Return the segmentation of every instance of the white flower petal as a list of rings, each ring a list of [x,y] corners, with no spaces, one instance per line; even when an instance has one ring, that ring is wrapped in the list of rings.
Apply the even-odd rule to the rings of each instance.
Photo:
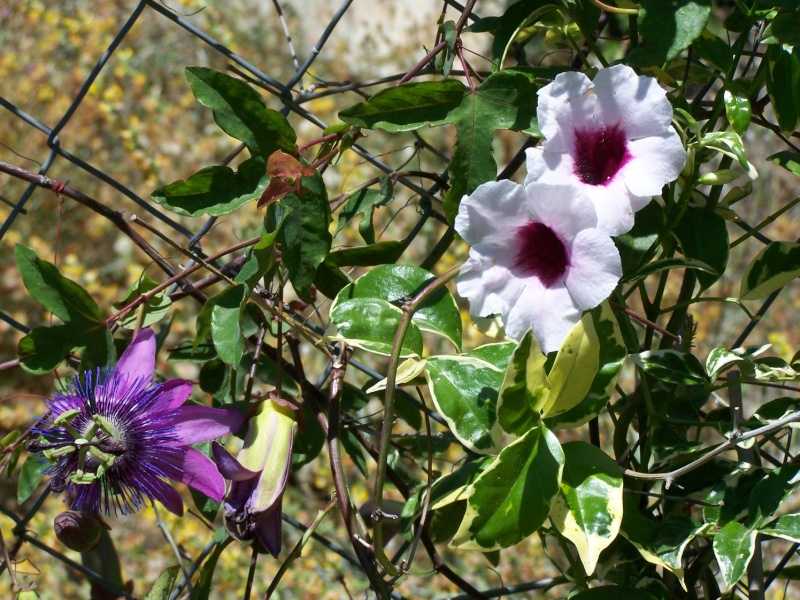
[[[631,204],[631,198],[622,178],[617,177],[606,186],[593,186],[583,184],[583,188],[593,203],[597,212],[598,220],[596,227],[611,236],[616,236],[628,232],[634,225],[634,209]]]
[[[592,124],[591,118],[594,102],[588,93],[593,84],[584,73],[576,72],[559,73],[553,82],[539,90],[538,97],[537,117],[539,127],[546,139],[543,145],[546,150],[558,152],[565,152],[572,146],[572,132],[574,128],[584,128]],[[576,110],[578,98],[587,98],[580,105],[581,110]]]
[[[630,140],[660,134],[670,127],[673,111],[665,92],[654,78],[645,76],[638,76],[633,69],[624,65],[619,65],[600,70],[594,79],[594,93],[597,99],[597,120],[608,125],[622,124]]]
[[[598,219],[597,212],[594,205],[581,186],[574,184],[561,185],[537,182],[533,182],[525,187],[529,202],[536,220],[548,226],[562,237],[562,241],[571,239],[581,230],[595,227]]]
[[[574,174],[574,162],[572,156],[566,152],[554,152],[546,151],[538,147],[526,150],[526,163],[527,175],[524,183],[527,187],[530,182],[538,181],[549,183],[564,183],[570,181],[580,182]]]
[[[595,229],[586,229],[577,234],[572,246],[571,263],[565,282],[577,310],[582,311],[596,307],[611,294],[617,285],[622,274],[620,255],[613,241],[604,233]]]
[[[506,244],[512,238],[514,229],[530,220],[530,210],[526,205],[527,198],[523,186],[511,181],[503,181],[483,183],[471,195],[463,197],[454,224],[456,230],[468,244],[473,246],[480,243]]]
[[[629,141],[628,148],[632,158],[622,169],[621,175],[632,195],[645,197],[649,198],[660,193],[664,185],[676,179],[684,166],[686,154],[679,135],[670,127],[665,133],[636,140]]]
[[[581,312],[577,310],[573,304],[569,293],[563,285],[549,289],[531,286],[532,290],[526,289],[511,309],[506,319],[506,334],[518,341],[531,326],[543,352],[548,353],[558,349],[566,336],[574,325],[580,318]]]
[[[511,273],[510,269],[514,259],[512,250],[505,248],[482,246],[470,249],[469,258],[462,267],[456,281],[457,293],[470,301],[470,314],[481,317],[497,314],[506,314],[513,303],[520,294],[524,286],[523,281]]]

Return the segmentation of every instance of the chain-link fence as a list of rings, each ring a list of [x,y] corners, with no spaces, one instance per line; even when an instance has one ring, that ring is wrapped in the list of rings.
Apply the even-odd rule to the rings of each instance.
[[[15,388],[47,396],[49,380],[32,389],[15,358],[18,339],[46,321],[43,311],[21,292],[23,287],[12,258],[14,242],[32,246],[109,305],[145,270],[155,279],[175,281],[169,292],[174,301],[193,295],[200,303],[184,309],[192,315],[207,297],[205,290],[242,265],[236,241],[257,225],[262,215],[190,218],[166,212],[148,196],[157,186],[189,176],[201,166],[236,164],[243,148],[211,130],[210,113],[195,105],[182,75],[184,66],[200,64],[225,70],[261,89],[269,105],[288,117],[303,139],[319,139],[338,110],[368,95],[370,87],[400,80],[434,43],[440,12],[458,20],[466,8],[454,0],[426,3],[290,1],[173,4],[154,1],[57,4],[14,0],[0,9],[1,123],[2,189],[0,193],[0,267],[3,278],[0,305],[0,373],[4,403],[2,434],[29,426],[41,410],[37,398],[17,400]],[[403,239],[411,262],[427,269],[455,262],[446,255],[455,236],[442,213],[440,193],[447,188],[451,133],[442,129],[435,135],[408,133],[401,147],[374,131],[353,145],[354,158],[331,167],[325,184],[345,190],[351,177],[365,182],[387,175],[395,186],[394,198],[380,224],[387,239]],[[74,560],[46,539],[50,524],[40,518],[50,491],[37,489],[23,505],[16,505],[16,486],[2,484],[2,568],[17,591],[40,580],[56,561],[121,597],[141,597],[144,585],[124,590],[108,574],[108,566]],[[431,597],[447,593],[469,597],[491,597],[551,588],[567,581],[562,574],[540,570],[541,556],[521,557],[511,563],[517,585],[504,586],[484,560],[451,567],[429,539],[422,539],[429,561],[410,597]],[[339,531],[333,528],[314,530],[315,557],[330,564],[317,565],[317,579],[294,576],[284,597],[318,597],[314,589],[296,587],[321,585],[328,598],[350,594],[343,573],[360,573],[360,562]],[[186,594],[218,544],[212,540],[196,546],[174,540],[169,525],[156,513],[166,555],[155,562],[163,568],[176,558],[182,569],[171,598]],[[243,554],[238,563],[220,567],[237,574],[219,582],[215,597],[241,597],[242,589],[230,582],[249,570],[246,594],[250,592],[256,562]],[[525,138],[509,136],[497,151],[503,177],[513,176],[524,160]],[[774,292],[739,334],[732,347],[740,347],[769,312],[779,292]],[[146,540],[137,541],[135,528],[124,526],[116,545],[120,551],[147,554]],[[286,511],[282,518],[298,541],[313,518],[312,507],[295,506],[308,519],[303,524]],[[766,587],[781,577],[800,545],[792,544],[776,559]],[[314,306],[305,309],[309,327],[323,333],[325,320]],[[190,278],[186,272],[200,259],[214,266],[203,278]],[[295,483],[306,493],[324,496],[310,475]],[[314,387],[322,394],[332,369],[323,363]],[[350,364],[375,381],[384,378],[355,357]],[[139,564],[137,574],[150,583],[162,569]],[[7,437],[5,461],[11,460],[15,440]],[[57,590],[38,588],[45,597],[62,597]],[[752,236],[764,244],[770,241],[759,229]],[[485,7],[480,4],[468,16],[472,22]],[[794,459],[787,446],[784,453],[778,464]],[[394,548],[398,556],[407,550],[405,541]],[[752,227],[739,219],[735,224],[748,232]],[[335,106],[332,97],[349,99]],[[53,586],[59,577],[44,577]]]

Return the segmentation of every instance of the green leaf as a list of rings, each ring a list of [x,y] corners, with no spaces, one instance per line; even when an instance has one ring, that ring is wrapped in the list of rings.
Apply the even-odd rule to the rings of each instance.
[[[796,46],[800,46],[800,14],[794,10],[781,10],[767,26],[762,35],[761,43],[766,44]]]
[[[795,543],[800,543],[800,515],[796,514],[791,514],[782,516],[772,521],[760,529],[760,533],[785,539]]]
[[[709,62],[724,73],[728,73],[733,63],[733,53],[729,44],[706,29],[699,37],[695,39],[692,45],[693,51],[701,58]]]
[[[546,419],[545,422],[549,428],[574,428],[586,423],[604,409],[614,391],[618,375],[627,356],[627,350],[618,321],[608,302],[605,302],[590,312],[599,343],[599,368],[584,399],[572,408],[558,415]]]
[[[213,166],[204,168],[190,176],[188,180],[179,180],[158,188],[151,195],[152,199],[159,204],[176,213],[193,217],[204,215],[218,216],[230,213],[238,209],[248,202],[259,198],[267,187],[270,179],[266,172],[266,164],[262,158],[250,158],[239,165],[238,172],[226,166]]]
[[[708,382],[704,367],[694,355],[669,349],[664,350],[648,351],[637,354],[631,355],[634,362],[648,374],[661,381],[670,383],[690,385],[704,384]]]
[[[119,557],[109,531],[102,527],[99,545],[91,551],[81,553],[81,561],[83,565],[96,573],[104,580],[121,589],[125,589]],[[104,597],[109,592],[99,581],[91,580],[91,589],[90,598]]]
[[[436,55],[435,64],[436,71],[443,74],[445,77],[449,76],[456,56],[455,47],[457,36],[456,25],[454,21],[448,20],[440,25],[440,32],[442,39],[446,44],[445,52],[441,52]]]
[[[767,160],[771,161],[796,175],[800,178],[800,153],[788,151],[782,151],[767,157]]]
[[[740,295],[740,300],[757,300],[762,299],[781,288],[787,283],[800,275],[800,244],[792,242],[771,242],[756,256],[746,269],[741,282]]]
[[[627,233],[613,238],[620,252],[623,270],[623,280],[629,280],[636,276],[640,268],[654,256],[659,238],[663,234],[665,226],[665,219],[663,209],[656,201],[652,201],[634,215],[634,227]]]
[[[246,83],[229,75],[204,67],[188,67],[185,72],[194,94],[200,103],[212,109],[215,121],[223,131],[232,137],[244,143],[252,155],[264,159],[277,150],[282,150],[290,154],[296,151],[296,134],[284,116],[278,112],[267,108],[264,100],[261,95]]]
[[[605,452],[586,442],[574,441],[562,445],[565,458],[561,484],[561,492],[555,499],[550,516],[554,524],[562,534],[575,544],[587,575],[594,573],[600,553],[614,541],[620,528],[623,512],[623,483],[618,465]]]
[[[272,232],[263,236],[249,251],[248,258],[233,281],[245,284],[249,290],[253,290],[259,282],[266,274],[271,272],[276,267],[275,247],[275,243],[277,236],[277,232]]]
[[[467,89],[463,84],[454,79],[445,79],[440,81],[426,82],[412,82],[384,89],[372,96],[369,100],[342,111],[338,115],[341,120],[352,125],[367,129],[383,129],[392,133],[414,130],[427,125],[440,125],[452,121],[452,113],[461,106]]]
[[[301,410],[296,413],[298,417],[298,430],[294,438],[291,461],[292,461],[292,472],[296,471],[316,458],[320,453],[325,445],[326,439],[324,432],[318,422],[314,413],[307,402],[303,402],[301,406]]]
[[[118,325],[125,328],[132,329],[137,326],[142,327],[148,327],[160,321],[167,313],[171,305],[171,301],[165,289],[149,298],[145,303],[139,305],[136,309],[129,312],[117,320]],[[130,304],[140,296],[156,288],[159,284],[147,275],[143,275],[129,287],[124,297],[118,302],[114,304],[115,308],[120,309]],[[142,314],[141,321],[138,319]]]
[[[741,136],[748,129],[751,119],[751,105],[748,96],[748,91],[746,85],[740,81],[733,81],[725,86],[723,97],[726,113],[726,118],[735,132]]]
[[[29,373],[36,375],[41,375],[52,371],[58,367],[67,355],[74,347],[76,333],[75,328],[68,325],[56,325],[52,327],[37,327],[33,329],[20,340],[17,352],[22,369]]]
[[[715,348],[710,352],[706,362],[706,370],[712,383],[718,378],[721,373],[735,366],[739,368],[744,372],[753,371],[752,359],[768,349],[771,345],[763,345],[761,346],[751,346],[729,350],[725,348]]]
[[[331,307],[332,314],[341,301],[358,298],[378,298],[386,301],[400,309],[406,301],[420,292],[436,278],[427,271],[417,267],[401,265],[386,265],[375,268],[341,291]],[[443,286],[429,298],[412,316],[412,323],[421,330],[443,336],[450,340],[456,348],[460,348],[461,340],[461,317],[454,299]],[[387,341],[391,345],[391,336]]]
[[[644,41],[628,55],[626,62],[632,67],[659,66],[674,58],[701,36],[708,22],[711,9],[711,0],[675,0],[668,2],[661,0],[641,0],[637,21],[639,32]]]
[[[711,273],[701,270],[696,273],[702,290],[707,289],[722,276],[726,268],[729,251],[729,241],[726,223],[722,217],[704,208],[688,206],[674,232],[681,245],[682,252],[686,258],[698,261],[710,267],[715,272]]]
[[[403,313],[399,308],[380,298],[360,297],[341,301],[342,294],[340,292],[330,310],[331,325],[323,338],[328,341],[339,340],[352,346],[361,348],[371,352],[387,355],[391,354],[392,345]],[[404,339],[401,357],[421,356],[423,348],[421,331],[413,322],[409,326]]]
[[[19,479],[17,487],[17,500],[20,505],[28,500],[41,482],[45,471],[50,465],[49,461],[45,460],[40,454],[29,454],[19,472]]]
[[[513,355],[506,371],[499,394],[497,404],[497,415],[498,421],[503,430],[517,436],[522,435],[540,423],[542,408],[550,395],[550,384],[545,369],[546,357],[542,352],[530,328],[523,337]]]
[[[543,413],[546,418],[558,415],[574,407],[584,399],[589,391],[599,368],[599,357],[600,343],[593,325],[591,314],[587,313],[581,319],[570,331],[559,349],[552,367],[548,373],[551,389],[550,394],[543,408]]]
[[[438,411],[445,419],[450,429],[463,445],[472,451],[482,454],[495,453],[499,447],[501,439],[501,431],[497,421],[496,413],[497,391],[500,387],[503,379],[503,372],[488,363],[468,355],[431,357],[425,361],[425,372],[432,398]]]
[[[651,275],[667,270],[678,269],[676,268],[690,269],[711,274],[712,276],[716,275],[715,269],[702,261],[676,257],[661,259],[649,263],[642,267],[634,276],[630,277],[624,276],[622,281],[626,283],[631,283],[639,281]]]
[[[789,397],[781,397],[762,404],[752,416],[763,424],[774,422],[800,410],[800,399]],[[800,427],[800,424],[792,423],[790,427]]]
[[[373,219],[374,212],[377,208],[387,205],[393,198],[393,187],[390,179],[384,175],[381,179],[380,191],[369,188],[363,189],[350,197],[340,211],[338,216],[337,235],[349,221],[360,215],[360,220],[358,228],[361,236],[366,244],[375,244],[375,237]]]
[[[244,306],[249,294],[247,286],[243,284],[238,284],[224,290],[209,300],[212,304],[211,313],[211,334],[214,345],[220,359],[234,368],[238,367],[242,357],[244,347],[240,320]]]
[[[62,276],[55,265],[39,258],[35,251],[20,244],[15,244],[15,252],[17,265],[24,284],[33,298],[49,311],[66,323],[75,322],[82,326],[87,323],[106,325],[97,305],[88,293],[76,283]]]
[[[328,255],[329,263],[338,267],[345,266],[370,266],[388,264],[393,264],[401,257],[407,246],[405,242],[397,241],[384,241],[362,247],[347,248],[334,251]]]
[[[513,546],[529,536],[542,525],[550,513],[552,502],[558,493],[564,461],[564,455],[557,438],[541,424],[505,447],[493,462],[473,483],[464,518],[458,531],[452,541],[451,546],[485,552]]]
[[[174,565],[163,570],[143,600],[168,600],[181,569],[179,565]]]
[[[512,356],[518,345],[516,342],[501,342],[488,344],[477,347],[466,353],[471,357],[482,360],[489,363],[499,370],[505,372],[508,368]]]
[[[458,211],[458,206],[463,196],[471,193],[482,183],[495,180],[497,173],[497,166],[493,155],[492,136],[495,130],[502,129],[521,131],[529,128],[536,117],[537,88],[532,79],[524,73],[508,70],[494,73],[484,80],[474,93],[465,94],[463,104],[454,115],[456,128],[456,143],[450,165],[451,186],[444,197],[444,213],[452,224]]]
[[[226,535],[225,539],[214,546],[214,549],[204,564],[197,582],[190,593],[189,600],[205,600],[211,597],[211,588],[213,577],[219,558],[224,550],[234,539]]]
[[[546,13],[561,8],[552,0],[523,0],[510,5],[494,26],[495,32],[492,48],[492,65],[493,71],[500,71],[513,42],[522,28],[532,25]],[[577,14],[582,15],[584,10],[579,10]]]
[[[798,472],[800,472],[800,465],[787,465],[770,471],[768,475],[756,484],[750,497],[748,507],[748,521],[752,529],[758,529],[780,508],[783,502],[796,488],[798,484]]]
[[[330,254],[324,261],[319,265],[314,282],[314,284],[318,291],[328,298],[334,299],[340,291],[352,283],[352,279],[347,275],[330,260]]]
[[[756,537],[759,531],[749,529],[737,521],[732,521],[721,528],[713,540],[713,548],[722,576],[726,591],[732,588],[735,583],[744,575],[745,570],[751,559],[755,550]]]
[[[430,510],[437,510],[447,505],[465,500],[472,491],[471,485],[480,474],[484,472],[495,459],[491,457],[481,457],[465,464],[456,471],[443,476],[436,480],[433,484],[431,489]]]
[[[332,237],[328,230],[331,217],[326,188],[321,176],[318,172],[313,176],[301,177],[301,185],[308,191],[299,196],[295,193],[288,194],[276,204],[292,210],[284,217],[278,235],[281,246],[283,264],[287,267],[290,281],[298,295],[307,302],[311,300],[309,293],[320,264],[324,261],[331,247]]]
[[[766,74],[766,85],[771,105],[777,117],[779,128],[787,134],[793,132],[800,116],[800,108],[799,103],[800,93],[795,89],[800,82],[800,47],[791,50],[787,47],[780,45],[772,45],[767,48],[765,56],[768,66]]]
[[[580,592],[570,596],[570,600],[657,600],[655,596],[640,588],[616,585],[605,585]]]

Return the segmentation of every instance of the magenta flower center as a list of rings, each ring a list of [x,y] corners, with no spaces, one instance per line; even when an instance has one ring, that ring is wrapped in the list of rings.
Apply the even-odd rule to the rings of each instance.
[[[539,222],[531,222],[517,229],[516,241],[518,246],[514,267],[526,276],[534,276],[540,280],[545,287],[549,288],[562,279],[569,265],[568,251],[560,237],[548,226]]]
[[[618,172],[631,157],[627,147],[627,139],[621,127],[616,124],[610,127],[605,125],[597,129],[583,129],[575,130],[574,148],[575,152],[574,172],[582,182],[591,185],[606,185]]]

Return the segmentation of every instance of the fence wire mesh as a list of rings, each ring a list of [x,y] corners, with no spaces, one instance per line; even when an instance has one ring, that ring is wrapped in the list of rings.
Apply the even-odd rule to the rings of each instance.
[[[16,346],[21,336],[48,321],[44,311],[25,296],[13,259],[13,243],[31,245],[108,305],[144,271],[170,278],[191,264],[151,231],[206,257],[234,243],[260,216],[191,219],[166,212],[148,197],[158,185],[184,178],[201,166],[235,164],[243,148],[214,130],[209,112],[196,105],[182,76],[185,65],[205,65],[232,73],[262,89],[269,105],[287,115],[303,139],[318,137],[339,108],[330,99],[348,95],[351,104],[373,86],[402,78],[432,44],[439,12],[458,17],[465,7],[453,0],[409,3],[308,0],[165,3],[156,1],[59,2],[11,0],[0,7],[0,156],[8,166],[0,188],[0,377],[0,396],[12,398],[24,377],[15,367]],[[355,172],[362,179],[391,174],[401,189],[385,222],[385,236],[407,238],[417,265],[429,268],[442,259],[453,238],[436,195],[447,185],[448,138],[414,134],[408,146],[392,147],[378,132],[354,146],[358,160],[336,166],[325,182],[341,188]],[[109,582],[97,565],[79,563],[47,541],[50,524],[43,514],[47,489],[17,507],[15,484],[2,481],[2,567],[20,589],[35,583],[46,597],[81,597],[78,573],[103,585],[115,597],[141,597],[142,587],[122,589]],[[160,550],[152,551],[153,536],[122,525],[119,538],[124,553],[142,556],[122,565],[149,583],[176,557],[183,570],[171,597],[185,596],[214,546],[172,538],[171,523],[155,512]],[[315,531],[315,575],[287,581],[287,597],[319,597],[314,586],[331,598],[349,594],[343,573],[359,573],[359,561],[334,527]],[[528,582],[506,587],[481,563],[484,598],[545,589],[565,580],[560,574],[542,571],[543,561],[535,557],[528,565],[517,563],[515,580]],[[448,572],[449,583],[433,579],[423,596],[473,597],[478,592],[434,556],[430,571]],[[244,553],[229,563],[215,588],[215,597],[241,597],[241,574],[249,568]],[[1,434],[32,421],[42,405],[31,402],[3,402]],[[779,292],[773,293],[743,328],[734,345],[741,346],[758,326],[762,328]],[[510,176],[520,165],[522,140],[497,149],[499,162]],[[770,558],[777,563],[766,583],[768,588],[790,564],[800,544],[792,544]],[[188,286],[180,279],[170,292],[176,298],[197,293],[217,280],[211,277]],[[309,508],[305,524],[286,513],[283,518],[298,540],[313,517]],[[25,389],[47,397],[51,383],[41,377],[36,390],[26,380]],[[377,380],[383,376],[355,360],[350,364]],[[236,257],[213,262],[221,270],[238,266]],[[148,230],[128,219],[133,213],[151,225]],[[323,389],[330,364],[315,384]],[[771,239],[757,231],[753,237],[766,245]],[[310,477],[305,492],[319,495]],[[312,323],[321,330],[326,323],[316,314]]]

